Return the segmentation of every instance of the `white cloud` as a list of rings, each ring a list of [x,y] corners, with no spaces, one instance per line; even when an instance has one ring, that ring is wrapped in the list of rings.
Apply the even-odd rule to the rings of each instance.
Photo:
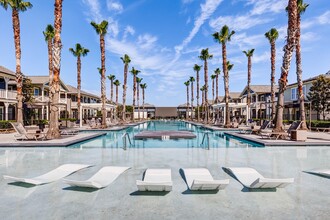
[[[138,36],[138,42],[137,42],[140,48],[145,49],[151,49],[154,45],[157,40],[157,37],[153,36],[149,34],[146,34]]]
[[[114,11],[118,13],[121,13],[123,11],[123,7],[121,3],[113,0],[107,0],[107,7],[109,11]]]
[[[247,5],[252,5],[251,15],[261,15],[267,13],[278,13],[284,11],[287,5],[288,1],[286,0],[249,0],[247,3]]]
[[[268,61],[269,63],[270,59],[270,52],[265,52],[261,54],[254,54],[252,58],[252,62],[254,63],[258,63]]]
[[[323,25],[326,24],[330,24],[330,11],[327,11],[321,15],[317,18],[318,22]]]
[[[317,33],[316,35],[314,32],[305,32],[307,33],[302,33],[301,36],[301,41],[313,41],[318,39]]]
[[[110,17],[108,19],[108,32],[114,36],[116,37],[117,36],[119,32],[119,28],[118,21],[115,20]]]
[[[182,0],[183,5],[184,4],[188,4],[193,2],[195,0]]]
[[[101,22],[102,18],[102,16],[100,10],[100,5],[98,0],[82,0],[85,5],[87,5],[90,10],[89,16],[91,16],[93,21],[95,21],[97,23]]]
[[[132,35],[132,37],[135,33],[135,29],[131,26],[130,25],[126,26],[126,27],[124,31],[123,40],[124,41],[126,41],[126,38],[129,36],[127,35]]]

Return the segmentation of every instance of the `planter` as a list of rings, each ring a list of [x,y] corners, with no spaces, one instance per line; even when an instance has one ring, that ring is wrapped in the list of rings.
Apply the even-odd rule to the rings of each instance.
[[[306,141],[307,139],[307,130],[294,130],[292,131],[291,132],[291,140],[298,141]]]

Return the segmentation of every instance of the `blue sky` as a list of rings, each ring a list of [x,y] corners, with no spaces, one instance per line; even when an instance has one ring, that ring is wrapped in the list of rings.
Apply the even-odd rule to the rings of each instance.
[[[230,92],[241,92],[247,81],[247,58],[241,51],[256,48],[252,61],[252,84],[266,85],[270,84],[270,44],[263,34],[272,28],[278,28],[280,35],[277,44],[277,51],[276,82],[279,78],[286,33],[287,18],[285,10],[288,0],[134,0],[64,0],[63,5],[62,53],[61,78],[68,84],[76,86],[76,59],[70,54],[68,49],[78,43],[91,51],[87,57],[82,58],[82,89],[100,95],[100,79],[97,69],[100,65],[100,56],[99,39],[89,21],[99,22],[105,19],[109,21],[109,27],[106,39],[106,75],[113,74],[123,83],[123,65],[120,57],[127,53],[132,59],[130,66],[142,71],[139,75],[148,86],[146,92],[146,102],[160,106],[176,106],[186,102],[186,89],[183,83],[191,76],[195,76],[193,69],[194,64],[203,64],[198,58],[201,49],[206,48],[215,56],[209,63],[209,76],[219,66],[221,70],[221,46],[213,41],[212,34],[226,24],[232,29],[236,31],[227,47],[227,58],[235,65],[230,74]],[[330,71],[329,58],[330,45],[328,41],[330,34],[330,4],[329,0],[304,1],[310,5],[302,18],[302,37],[303,79]],[[20,14],[21,24],[22,70],[26,75],[48,75],[47,47],[42,32],[48,24],[53,24],[54,16],[54,1],[31,0],[33,8]],[[15,71],[15,60],[11,14],[10,10],[6,11],[1,8],[0,13],[0,65]],[[293,59],[288,83],[296,82],[295,63]],[[129,73],[128,82],[128,103],[132,103],[132,77]],[[221,76],[219,94],[224,95],[223,81]],[[110,82],[107,81],[107,96],[109,99]],[[209,96],[211,99],[211,83]],[[120,101],[122,99],[120,87]],[[201,77],[201,86],[204,78]]]

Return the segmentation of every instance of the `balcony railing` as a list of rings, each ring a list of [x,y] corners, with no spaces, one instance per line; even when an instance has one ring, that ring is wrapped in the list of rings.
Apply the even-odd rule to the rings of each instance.
[[[16,99],[17,93],[16,91],[7,91],[7,98],[6,95],[6,90],[2,89],[0,89],[0,98],[15,99]]]

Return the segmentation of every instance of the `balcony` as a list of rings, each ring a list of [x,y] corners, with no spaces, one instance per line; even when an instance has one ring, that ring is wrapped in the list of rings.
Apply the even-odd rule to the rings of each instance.
[[[16,91],[11,91],[7,90],[7,98],[6,95],[6,90],[2,89],[0,89],[0,98],[9,99],[16,99],[17,93]]]

